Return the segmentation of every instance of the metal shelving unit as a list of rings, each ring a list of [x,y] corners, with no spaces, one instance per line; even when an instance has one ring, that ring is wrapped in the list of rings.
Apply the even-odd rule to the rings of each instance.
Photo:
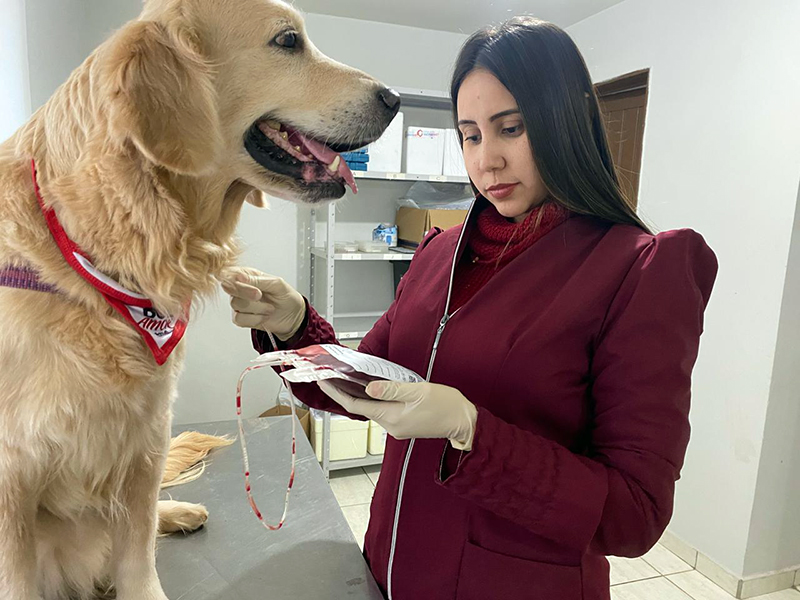
[[[327,207],[326,235],[325,240],[317,240],[316,230],[317,222],[317,210],[312,210],[309,232],[311,250],[310,255],[310,280],[311,302],[319,310],[324,311],[324,316],[333,325],[338,340],[356,340],[364,337],[383,312],[335,313],[335,265],[337,261],[384,261],[388,263],[412,260],[413,254],[396,252],[380,253],[348,252],[338,253],[334,251],[336,208],[332,202]],[[383,181],[390,183],[412,183],[420,181],[466,185],[470,182],[468,177],[361,171],[353,171],[355,179]],[[331,415],[326,411],[323,415],[322,454],[322,468],[327,478],[329,471],[381,464],[383,455],[369,455],[360,459],[330,461],[330,431]],[[450,110],[451,103],[448,95],[442,92],[404,88],[395,88],[400,95],[403,107],[412,107],[429,109]],[[324,290],[324,298],[318,293]]]
[[[389,251],[391,252],[385,253],[351,252],[333,253],[333,260],[352,261],[410,261],[414,254]],[[329,258],[325,249],[317,247],[311,249],[312,255],[328,261]]]
[[[383,313],[381,312],[373,313],[355,313],[338,315],[334,312],[334,329],[338,339],[345,340],[362,339],[369,331],[373,326],[377,320]]]
[[[395,180],[411,182],[423,181],[439,183],[452,183],[469,184],[469,178],[462,176],[436,175],[424,175],[401,173],[371,172],[366,171],[353,171],[353,174],[356,179],[381,180]]]
[[[447,110],[451,110],[451,101],[449,96],[446,92],[414,88],[397,87],[393,89],[401,96],[402,108],[411,107],[440,109]]]

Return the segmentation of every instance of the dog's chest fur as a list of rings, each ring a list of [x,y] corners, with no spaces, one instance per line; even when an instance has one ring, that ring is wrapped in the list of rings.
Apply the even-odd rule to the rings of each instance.
[[[0,330],[16,332],[0,341],[0,363],[14,367],[0,372],[0,388],[9,392],[0,403],[0,439],[21,450],[30,469],[32,492],[41,494],[41,507],[62,518],[90,509],[105,514],[115,511],[117,497],[133,469],[144,468],[157,472],[168,444],[170,411],[183,354],[181,344],[165,365],[158,367],[140,337],[129,325],[110,315],[96,314],[67,300],[46,293],[0,289],[0,304],[9,308],[0,313]]]

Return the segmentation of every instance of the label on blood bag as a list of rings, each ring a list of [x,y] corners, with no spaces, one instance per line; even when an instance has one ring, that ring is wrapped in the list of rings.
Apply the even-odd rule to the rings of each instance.
[[[349,348],[325,343],[322,347],[333,357],[349,365],[354,369],[363,373],[386,380],[408,383],[424,382],[424,379],[414,372],[406,368],[381,358],[358,352]]]

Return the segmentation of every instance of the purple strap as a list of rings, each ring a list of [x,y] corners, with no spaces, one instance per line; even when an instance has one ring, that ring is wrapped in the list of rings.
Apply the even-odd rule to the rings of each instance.
[[[37,291],[56,293],[55,287],[40,280],[37,271],[29,267],[23,267],[8,266],[0,268],[0,286]]]

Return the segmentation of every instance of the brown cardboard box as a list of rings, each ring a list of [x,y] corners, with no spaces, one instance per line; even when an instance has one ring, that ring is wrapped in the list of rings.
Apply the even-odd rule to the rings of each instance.
[[[310,440],[310,415],[309,410],[297,407],[296,409],[297,417],[307,438]],[[279,405],[276,406],[266,411],[259,416],[262,417],[270,417],[287,415],[291,415],[291,409],[289,406]]]
[[[431,228],[436,227],[447,229],[462,224],[467,214],[467,210],[425,209],[421,209],[409,207],[400,207],[397,212],[396,221],[398,228],[398,240],[401,245],[414,248],[418,246],[426,234]]]

